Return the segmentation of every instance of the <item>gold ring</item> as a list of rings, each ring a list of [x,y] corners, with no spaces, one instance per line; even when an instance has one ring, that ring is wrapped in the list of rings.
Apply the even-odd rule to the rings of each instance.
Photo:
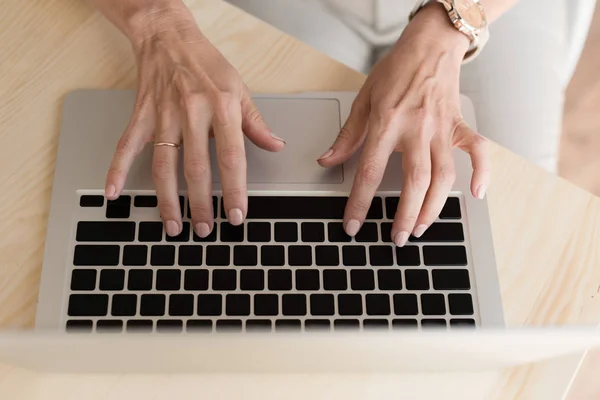
[[[180,149],[180,145],[175,143],[165,142],[156,142],[154,145],[154,147],[163,146],[173,147],[179,150]]]

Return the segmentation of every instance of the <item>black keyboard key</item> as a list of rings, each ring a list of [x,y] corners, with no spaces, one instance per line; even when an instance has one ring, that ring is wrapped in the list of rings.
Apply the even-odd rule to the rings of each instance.
[[[284,294],[282,297],[282,314],[285,316],[302,316],[306,315],[307,311],[307,304],[306,295],[302,294]]]
[[[201,316],[218,316],[222,314],[222,296],[219,294],[199,294],[197,300],[197,314]]]
[[[468,270],[464,269],[437,269],[432,271],[432,280],[434,289],[439,290],[468,290],[471,288]]]
[[[129,218],[130,214],[131,196],[126,195],[122,195],[115,200],[108,200],[106,210],[106,218],[112,219],[113,218]]]
[[[213,290],[219,290],[228,291],[235,290],[237,285],[237,276],[236,270],[230,269],[219,269],[213,270],[212,277],[212,286]]]
[[[444,295],[442,294],[421,294],[421,303],[422,313],[425,315],[445,315],[446,311]]]
[[[424,264],[430,266],[467,266],[467,261],[466,248],[463,246],[423,246],[423,252]]]
[[[176,236],[172,236],[172,237],[167,234],[165,235],[167,243],[168,242],[186,242],[190,241],[190,223],[188,222],[183,222],[182,227],[180,234]]]
[[[172,333],[181,332],[183,329],[183,322],[180,320],[158,320],[157,322],[156,331],[160,333]]]
[[[308,331],[319,331],[330,330],[331,324],[329,320],[323,319],[311,319],[309,320],[305,320],[305,330]]]
[[[272,330],[272,324],[270,320],[263,320],[265,319],[259,320],[254,319],[252,320],[247,320],[246,323],[246,331],[249,332],[268,332]]]
[[[329,219],[342,219],[347,199],[346,197],[335,197],[325,196],[321,197],[297,196],[250,196],[248,199],[248,212],[247,219],[312,219],[316,220]]]
[[[378,231],[377,224],[373,222],[365,222],[355,237],[356,242],[378,242],[379,238],[378,235]]]
[[[228,294],[226,297],[226,315],[231,316],[246,316],[250,315],[250,295],[246,294]]]
[[[311,294],[310,297],[310,311],[311,315],[316,316],[329,316],[334,315],[335,311],[334,302],[334,296],[330,294]]]
[[[421,327],[424,329],[445,329],[446,327],[446,321],[443,319],[425,319],[421,320]]]
[[[119,259],[120,247],[117,245],[75,245],[73,264],[76,266],[115,266],[119,264]]]
[[[87,333],[92,332],[93,325],[93,321],[91,320],[68,320],[66,324],[66,330],[69,332],[83,333]]]
[[[352,290],[374,290],[375,288],[374,275],[373,270],[369,269],[354,269],[350,271],[351,285]]]
[[[365,330],[385,330],[389,329],[389,324],[387,320],[383,319],[367,319],[363,321],[363,326]]]
[[[221,235],[220,237],[222,242],[242,242],[244,239],[244,224],[236,226],[232,225],[228,222],[223,222],[219,225],[221,225]]]
[[[125,270],[119,269],[106,269],[101,271],[99,285],[99,289],[103,291],[119,291],[124,289],[125,281]]]
[[[80,197],[80,201],[79,203],[80,207],[103,207],[104,203],[104,196],[100,195],[83,195]]]
[[[141,320],[133,319],[135,320],[131,320],[127,321],[127,326],[126,330],[127,332],[136,333],[142,333],[151,332],[153,328],[153,321],[149,320]]]
[[[347,290],[348,286],[347,281],[347,274],[345,269],[340,269],[336,270],[323,270],[323,289],[328,290],[342,291]]]
[[[455,329],[458,328],[458,329],[465,328],[475,328],[476,324],[474,319],[452,319],[451,318],[450,323],[451,328]]]
[[[432,223],[421,237],[417,238],[412,235],[409,240],[412,242],[464,242],[464,235],[462,223],[458,222],[449,222],[441,223]]]
[[[107,315],[108,309],[108,295],[104,294],[73,294],[69,296],[68,315],[71,316],[103,316]]]
[[[77,225],[76,241],[81,242],[132,242],[135,238],[135,222],[123,221],[80,221]]]
[[[336,331],[339,330],[358,330],[360,327],[359,320],[355,319],[336,319],[334,322],[334,328]]]
[[[328,238],[329,242],[350,242],[352,238],[348,235],[347,235],[341,222],[332,222],[328,224]]]
[[[153,222],[140,222],[139,225],[138,240],[141,242],[161,242],[163,235],[163,223],[155,221]]]
[[[261,246],[261,266],[283,266],[285,263],[285,248],[282,246]]]
[[[315,270],[302,269],[298,269],[295,273],[296,281],[296,290],[305,291],[320,290],[320,282],[319,271]]]
[[[178,262],[178,266],[198,266],[202,265],[203,250],[202,246],[188,245],[183,245],[179,247]]]
[[[212,328],[213,324],[212,320],[188,320],[186,323],[186,331],[192,333],[206,332],[207,333],[212,331]]]
[[[134,197],[134,206],[136,207],[147,208],[152,208],[157,207],[157,198],[156,196],[148,195],[139,195]]]
[[[421,264],[419,252],[419,248],[416,246],[406,246],[402,247],[396,247],[396,255],[397,265],[402,266],[418,266]]]
[[[175,262],[175,246],[171,245],[156,245],[152,246],[150,260],[150,264],[153,266],[173,266]]]
[[[286,291],[292,289],[292,275],[291,270],[284,269],[278,270],[272,269],[268,271],[268,290],[279,290]]]
[[[385,270],[377,270],[378,280],[378,286],[380,290],[402,290],[402,280],[401,271],[397,269],[387,269]]]
[[[301,237],[303,242],[324,242],[325,240],[324,224],[320,222],[306,222],[301,224]]]
[[[340,265],[339,252],[339,248],[336,246],[327,246],[324,245],[320,246],[315,246],[315,261],[317,266],[336,266]]]
[[[385,294],[367,294],[365,299],[366,301],[366,310],[368,315],[390,315],[391,312],[390,307],[390,302],[389,295]]]
[[[148,247],[145,245],[125,245],[123,251],[123,260],[122,262],[124,266],[143,266],[147,264]]]
[[[461,219],[461,214],[459,198],[455,197],[449,197],[446,202],[439,216],[440,219]]]
[[[199,238],[193,230],[193,241],[196,242],[216,242],[217,238],[218,228],[218,224],[215,223],[212,230],[210,234],[204,238]]]
[[[471,294],[449,294],[448,297],[449,310],[451,315],[473,315],[474,313],[473,302]]]
[[[394,294],[393,297],[394,311],[395,315],[418,315],[418,305],[417,296],[414,294]]]
[[[240,320],[218,320],[216,323],[216,331],[219,332],[241,332],[242,328],[242,321]]]
[[[156,276],[156,289],[160,291],[172,291],[179,290],[181,286],[181,272],[179,269],[175,269],[167,270],[162,269],[157,271]]]
[[[265,286],[264,281],[264,271],[261,269],[254,270],[242,270],[240,273],[240,290],[247,290],[258,291],[263,290]]]
[[[375,245],[369,247],[369,258],[371,266],[393,266],[393,250],[392,246],[379,246]]]
[[[390,243],[392,242],[391,231],[392,227],[392,223],[390,222],[385,222],[380,224],[381,234],[381,239],[383,242]]]
[[[248,242],[270,242],[271,238],[271,224],[267,222],[251,222],[247,224],[248,232],[248,239],[247,237]]]
[[[209,271],[204,269],[189,269],[185,271],[184,278],[184,289],[187,291],[203,291],[208,290],[209,282]]]
[[[278,331],[300,331],[301,329],[301,321],[297,319],[290,319],[288,320],[276,320],[275,325],[275,330]]]
[[[428,290],[430,287],[428,273],[426,270],[407,269],[405,272],[405,279],[406,289],[411,290]]]
[[[277,222],[274,224],[275,234],[275,242],[298,242],[298,225],[294,222]]]
[[[348,245],[342,247],[343,265],[348,266],[366,266],[366,251],[364,246],[352,246]]]
[[[137,296],[133,294],[116,294],[112,296],[111,315],[116,316],[135,316],[137,309]]]
[[[256,266],[258,263],[257,246],[243,245],[235,246],[233,252],[233,258],[235,266]]]
[[[362,315],[363,311],[362,302],[362,296],[358,294],[339,294],[338,297],[338,313],[341,315]]]
[[[206,265],[211,266],[230,266],[230,250],[229,246],[223,245],[211,245],[206,247]]]
[[[118,333],[122,332],[123,328],[123,322],[120,320],[98,320],[96,324],[96,331],[100,333]]]
[[[180,210],[181,216],[184,217],[185,199],[183,196],[179,196],[179,200]]]
[[[93,269],[81,269],[77,270],[73,270],[71,277],[71,283],[70,288],[74,291],[90,291],[95,289],[96,285],[96,281],[97,271]]]
[[[254,297],[254,315],[261,316],[273,316],[278,315],[279,311],[279,302],[277,294],[256,294]]]
[[[392,322],[392,326],[394,330],[403,329],[417,329],[418,327],[418,321],[415,319],[394,319]]]
[[[312,248],[309,246],[288,246],[288,264],[291,266],[312,266]]]
[[[141,296],[140,311],[140,315],[145,316],[163,316],[165,313],[165,308],[166,296],[162,294],[145,294]]]
[[[387,219],[389,219],[393,220],[398,207],[399,199],[399,197],[386,197],[385,201],[386,209],[386,215]]]
[[[128,290],[133,291],[146,291],[152,289],[153,271],[149,270],[135,269],[131,269],[128,273],[128,279],[127,286]]]
[[[367,220],[374,219],[382,219],[383,217],[383,210],[382,201],[381,197],[374,197],[372,201],[366,217]]]

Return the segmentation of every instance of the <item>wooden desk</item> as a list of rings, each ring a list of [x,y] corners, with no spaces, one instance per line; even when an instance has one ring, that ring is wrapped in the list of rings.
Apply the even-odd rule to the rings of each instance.
[[[0,327],[32,327],[34,318],[59,127],[60,108],[67,92],[79,88],[134,88],[136,71],[128,42],[106,21],[79,0],[3,0],[0,9],[0,144]],[[489,191],[489,202],[506,318],[510,326],[533,326],[569,324],[597,326],[600,321],[600,201],[588,193],[535,167],[499,146],[493,146],[493,184]],[[364,77],[257,20],[218,0],[188,1],[203,31],[240,71],[251,90],[262,92],[287,92],[321,90],[359,90]],[[279,398],[307,398],[338,395],[333,378],[307,377],[302,380],[262,377],[239,377],[235,384],[225,384],[232,377],[202,378],[87,377],[83,378],[43,376],[5,366],[0,368],[0,393],[11,393],[6,398],[62,398],[113,399],[139,393],[161,398],[174,398],[176,393],[210,393],[218,393],[219,382],[227,388],[221,393],[233,395],[242,387],[246,398],[253,390]],[[447,377],[421,378],[415,387],[414,378],[339,378],[344,395],[389,398],[401,388],[405,392],[422,393],[422,384],[428,382],[465,398],[536,398],[546,389],[544,398],[558,398],[577,366],[580,356],[558,363],[547,363],[491,374],[463,377],[466,381]],[[274,391],[273,381],[289,384],[288,393]]]

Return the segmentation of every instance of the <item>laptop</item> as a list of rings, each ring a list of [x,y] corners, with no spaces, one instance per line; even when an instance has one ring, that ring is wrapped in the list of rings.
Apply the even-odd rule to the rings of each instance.
[[[248,217],[240,227],[230,225],[223,214],[219,175],[213,142],[211,148],[215,229],[206,239],[193,234],[183,173],[179,173],[180,203],[184,220],[183,232],[176,237],[166,237],[159,215],[151,174],[152,145],[141,152],[132,168],[122,197],[110,202],[103,195],[105,176],[116,145],[131,115],[136,93],[126,90],[78,90],[65,97],[36,318],[36,328],[56,332],[126,335],[132,333],[164,333],[218,335],[227,333],[336,332],[398,331],[435,329],[496,328],[505,326],[486,200],[475,200],[470,193],[471,164],[467,154],[455,150],[457,180],[439,217],[420,239],[411,237],[406,247],[398,248],[390,241],[390,229],[402,184],[400,154],[393,154],[362,230],[353,239],[344,234],[341,219],[357,165],[358,155],[337,168],[323,169],[314,161],[332,143],[349,113],[355,93],[255,94],[255,102],[270,127],[288,143],[281,153],[268,153],[246,142],[249,200]],[[467,124],[476,128],[473,105],[462,96],[462,110]]]

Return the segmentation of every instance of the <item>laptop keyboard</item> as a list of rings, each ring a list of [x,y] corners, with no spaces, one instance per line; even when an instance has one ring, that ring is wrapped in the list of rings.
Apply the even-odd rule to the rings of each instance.
[[[214,196],[215,228],[207,238],[200,238],[193,232],[186,196],[179,196],[184,223],[181,235],[166,237],[159,215],[156,198],[153,194],[126,193],[114,201],[106,201],[104,196],[81,191],[72,247],[72,264],[68,276],[65,323],[68,331],[106,332],[165,332],[282,331],[456,328],[478,326],[477,300],[463,222],[464,208],[459,194],[449,197],[438,219],[421,238],[410,237],[408,245],[398,249],[390,240],[392,220],[398,203],[397,195],[380,195],[373,200],[367,219],[357,236],[351,239],[343,230],[342,219],[347,198],[340,196],[250,196],[248,216],[242,226],[233,226],[226,221],[220,196]]]

